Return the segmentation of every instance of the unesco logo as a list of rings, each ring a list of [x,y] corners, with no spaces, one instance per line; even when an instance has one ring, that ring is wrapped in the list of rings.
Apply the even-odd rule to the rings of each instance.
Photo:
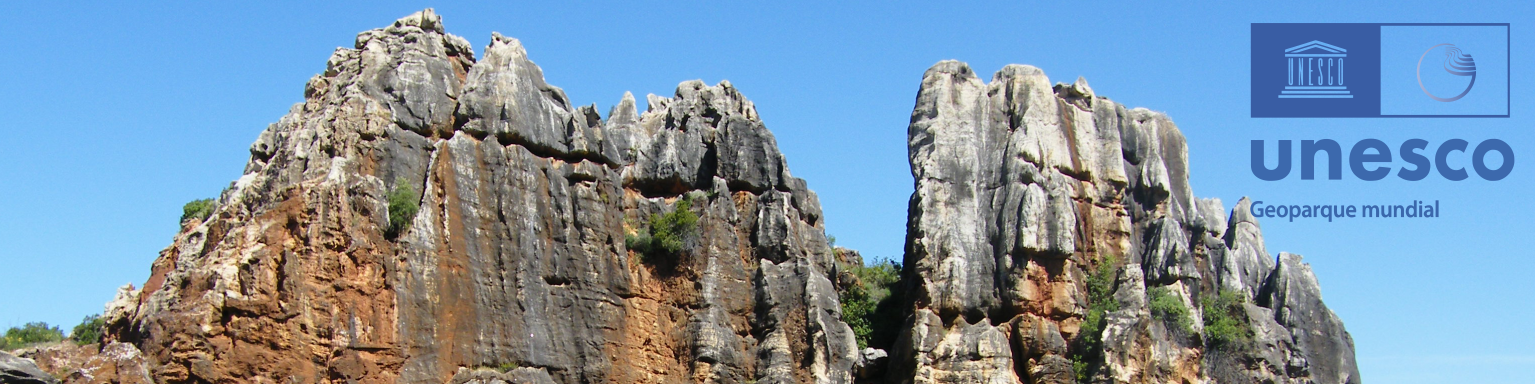
[[[1251,118],[1397,118],[1416,117],[1439,118],[1485,117],[1508,118],[1511,107],[1510,55],[1510,25],[1506,23],[1255,23],[1251,25],[1250,67]]]
[[[1287,63],[1287,83],[1278,98],[1353,98],[1344,83],[1345,79],[1344,73],[1347,50],[1324,42],[1314,40],[1307,43],[1286,49],[1285,56]]]
[[[1451,102],[1461,99],[1470,92],[1475,83],[1477,72],[1476,64],[1472,56],[1453,44],[1439,44],[1430,48],[1421,55],[1417,66],[1417,73],[1418,85],[1428,97],[1441,102]],[[1437,83],[1455,83],[1454,79],[1458,77],[1469,77],[1469,80],[1464,80],[1464,89],[1458,94],[1452,97],[1438,97],[1424,83],[1424,71],[1423,64],[1425,60],[1430,57],[1432,52],[1436,58],[1442,56],[1442,71],[1450,76],[1438,73],[1434,61],[1430,60],[1429,78],[1441,77]]]

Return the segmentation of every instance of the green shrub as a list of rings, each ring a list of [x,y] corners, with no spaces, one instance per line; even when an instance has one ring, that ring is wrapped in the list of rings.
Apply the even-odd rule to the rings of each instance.
[[[870,316],[875,312],[877,305],[876,301],[871,300],[863,284],[854,284],[838,294],[842,311],[842,320],[849,325],[854,333],[857,344],[860,349],[868,347],[869,338],[873,331]]]
[[[387,193],[389,220],[389,224],[385,232],[386,237],[393,239],[404,233],[411,223],[418,212],[420,203],[420,195],[407,179],[402,177],[397,179],[394,187]]]
[[[1241,319],[1245,318],[1244,307],[1245,297],[1233,291],[1222,289],[1217,297],[1205,297],[1202,301],[1202,311],[1206,344],[1211,348],[1232,349],[1242,349],[1249,345],[1254,334],[1251,326]]]
[[[625,241],[626,249],[634,251],[643,256],[650,252],[651,236],[645,232],[641,232],[636,234],[626,234]]]
[[[506,362],[498,365],[495,369],[503,373],[509,372],[515,370],[519,368],[519,364],[515,362]]]
[[[626,247],[639,253],[644,260],[653,261],[659,256],[669,256],[675,258],[691,247],[698,237],[698,216],[691,211],[691,198],[685,196],[679,199],[671,211],[664,214],[656,214],[651,216],[648,229],[642,233],[626,236],[625,243]]]
[[[33,322],[25,324],[22,328],[13,327],[6,331],[3,339],[0,339],[0,350],[10,350],[24,347],[30,345],[41,343],[60,341],[64,339],[63,332],[57,327],[51,327],[43,322]]]
[[[1074,352],[1071,357],[1073,362],[1073,368],[1079,382],[1086,382],[1092,373],[1093,365],[1089,362],[1102,354],[1102,332],[1106,324],[1106,313],[1119,310],[1119,303],[1113,296],[1117,276],[1116,272],[1118,259],[1112,256],[1108,256],[1099,261],[1098,267],[1085,277],[1088,295],[1088,309],[1075,340]]]
[[[73,328],[70,334],[70,338],[77,344],[82,345],[96,343],[100,342],[104,331],[104,320],[98,315],[93,314],[84,318],[81,323]]]
[[[184,222],[189,219],[195,218],[201,220],[207,219],[213,212],[217,206],[215,199],[199,199],[186,203],[183,207],[183,214],[180,220]]]
[[[1152,316],[1164,322],[1187,334],[1192,332],[1188,309],[1178,297],[1169,289],[1165,287],[1157,287],[1148,291],[1149,300],[1148,304]]]
[[[885,347],[893,340],[900,325],[900,318],[898,302],[892,293],[898,293],[901,265],[893,260],[885,260],[862,266],[846,266],[858,278],[847,287],[840,287],[839,298],[842,310],[842,320],[851,327],[860,349],[872,346]]]

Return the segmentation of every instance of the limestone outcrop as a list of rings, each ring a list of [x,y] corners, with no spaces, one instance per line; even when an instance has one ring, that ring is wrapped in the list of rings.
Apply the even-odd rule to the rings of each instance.
[[[1009,65],[984,84],[964,63],[941,62],[925,74],[909,131],[914,186],[902,278],[885,296],[904,319],[885,345],[868,345],[844,319],[843,289],[857,282],[858,253],[830,246],[817,196],[790,168],[752,102],[730,83],[681,82],[671,97],[650,95],[640,102],[628,93],[604,116],[593,105],[575,106],[560,88],[549,84],[518,40],[494,34],[480,57],[430,9],[358,35],[351,48],[339,48],[304,88],[304,100],[256,137],[244,173],[221,194],[211,215],[186,220],[141,287],[125,286],[106,307],[104,343],[42,355],[66,382],[510,383],[585,384],[611,383],[836,384],[865,383],[1359,383],[1351,339],[1338,318],[1323,305],[1316,278],[1297,255],[1270,257],[1245,199],[1228,216],[1219,200],[1195,198],[1189,187],[1187,149],[1179,129],[1163,114],[1122,106],[1094,94],[1084,81],[1052,85],[1039,68]],[[1207,342],[1202,303],[1223,293],[1242,298],[1223,311],[1246,330],[1239,346]]]
[[[910,319],[894,349],[887,383],[1359,383],[1351,339],[1336,316],[1323,305],[1315,277],[1297,255],[1282,253],[1276,261],[1265,251],[1261,231],[1245,197],[1228,216],[1219,200],[1194,198],[1189,183],[1187,146],[1183,134],[1167,116],[1144,109],[1129,109],[1094,93],[1084,80],[1052,85],[1040,68],[1008,65],[984,83],[963,63],[946,60],[925,73],[909,128],[909,155],[916,188],[910,204],[905,260]],[[1204,330],[1203,309],[1224,290],[1239,300],[1243,310],[1235,328],[1255,330],[1240,343],[1213,346]],[[1091,297],[1094,277],[1113,284],[1102,298]]]
[[[220,196],[211,218],[190,221],[154,265],[151,279],[140,289],[125,289],[107,311],[109,339],[138,347],[155,382],[367,382],[532,381],[562,383],[848,383],[860,355],[848,326],[840,320],[837,296],[828,277],[835,274],[816,195],[794,177],[752,104],[728,82],[710,86],[694,80],[680,84],[674,97],[649,96],[643,114],[629,94],[603,119],[593,106],[574,107],[561,89],[548,84],[517,40],[496,35],[478,60],[464,39],[445,33],[440,17],[428,10],[358,35],[353,48],[337,50],[305,89],[305,100],[259,135],[244,175]],[[646,256],[627,247],[626,239],[646,232],[651,216],[686,208],[698,218],[683,251]],[[419,211],[391,234],[391,194],[409,190]],[[481,371],[494,367],[518,367],[492,376]]]

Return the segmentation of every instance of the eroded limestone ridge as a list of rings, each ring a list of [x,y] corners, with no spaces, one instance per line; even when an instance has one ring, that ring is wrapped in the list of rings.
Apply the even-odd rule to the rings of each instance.
[[[65,382],[505,383],[797,383],[1359,383],[1350,337],[1322,302],[1315,278],[1295,254],[1270,258],[1245,199],[1227,216],[1220,201],[1195,199],[1188,185],[1185,139],[1166,116],[1097,98],[1083,81],[1053,86],[1038,68],[1010,65],[984,84],[961,62],[941,62],[925,74],[908,134],[916,191],[911,201],[905,268],[893,302],[906,316],[895,344],[859,351],[853,330],[843,320],[839,292],[858,256],[829,248],[816,195],[789,168],[752,104],[728,83],[683,82],[672,97],[648,96],[643,114],[628,94],[603,118],[593,106],[574,107],[561,89],[550,85],[517,40],[494,34],[480,58],[429,9],[359,35],[352,48],[338,49],[305,89],[305,98],[255,140],[245,173],[220,196],[210,218],[189,220],[152,266],[151,278],[140,288],[124,287],[106,309],[107,343],[84,352],[44,351],[32,355],[50,371],[73,367]],[[1223,292],[1237,299],[1226,313],[1252,333],[1239,348],[1208,343],[1200,303]]]
[[[1189,188],[1186,141],[1166,115],[1143,109],[1130,109],[1094,94],[1085,81],[1052,85],[1041,69],[1023,65],[1007,65],[985,84],[963,63],[948,60],[931,67],[924,76],[909,126],[909,156],[915,184],[909,215],[904,274],[911,317],[894,349],[887,382],[896,383],[1347,383],[1360,383],[1351,339],[1338,318],[1322,304],[1316,278],[1296,254],[1281,253],[1276,260],[1265,251],[1260,229],[1245,197],[1228,216],[1218,199],[1196,199]],[[1238,327],[1252,330],[1250,340],[1214,347],[1204,328],[1202,301],[1219,297],[1222,291],[1244,303],[1230,307]],[[1103,297],[1093,297],[1090,279],[1105,281]]]
[[[818,200],[802,180],[794,177],[752,104],[727,82],[712,86],[696,81],[683,82],[672,98],[649,96],[644,114],[627,93],[603,120],[593,106],[573,107],[561,89],[548,84],[517,40],[496,34],[479,60],[463,38],[445,33],[441,19],[429,9],[359,35],[352,49],[338,49],[305,89],[305,100],[258,136],[243,176],[221,195],[212,218],[190,222],[153,265],[152,277],[141,289],[124,289],[106,313],[111,345],[137,347],[153,382],[433,383],[460,382],[615,383],[849,383],[862,360],[850,328],[840,320],[837,294],[829,278],[837,267],[826,240]],[[675,251],[645,254],[629,248],[628,238],[645,235],[653,214],[674,213],[683,206],[698,218]],[[391,191],[416,190],[420,212],[391,234]]]

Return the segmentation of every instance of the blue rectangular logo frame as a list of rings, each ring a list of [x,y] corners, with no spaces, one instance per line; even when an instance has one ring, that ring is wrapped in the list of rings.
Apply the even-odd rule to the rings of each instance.
[[[1300,117],[1508,117],[1511,108],[1510,73],[1510,23],[1252,23],[1251,28],[1251,118]],[[1417,83],[1412,83],[1412,73],[1398,73],[1403,66],[1410,68],[1421,63],[1396,63],[1424,52],[1415,52],[1419,43],[1395,41],[1383,44],[1382,27],[1502,27],[1502,52],[1488,52],[1489,43],[1480,44],[1477,52],[1466,52],[1483,58],[1482,62],[1472,64],[1470,81],[1475,85],[1478,63],[1486,80],[1502,80],[1499,84],[1480,87],[1489,89],[1476,98],[1456,101],[1481,107],[1445,109],[1451,113],[1438,113],[1432,107],[1437,104],[1403,105],[1399,100],[1431,100],[1420,76]],[[1392,49],[1384,54],[1393,72],[1382,74],[1383,49]],[[1383,110],[1383,91],[1393,103]],[[1399,111],[1423,109],[1423,114],[1404,114]],[[1409,46],[1414,52],[1398,52]],[[1495,112],[1501,106],[1501,114]]]

